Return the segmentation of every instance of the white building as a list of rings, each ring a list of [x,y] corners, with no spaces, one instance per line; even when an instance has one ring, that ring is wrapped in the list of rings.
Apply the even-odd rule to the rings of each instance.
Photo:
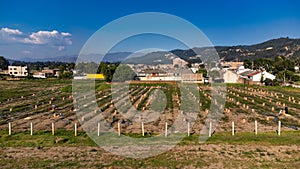
[[[238,83],[239,76],[238,75],[235,71],[229,69],[225,70],[225,71],[223,75],[224,83]]]
[[[9,75],[16,77],[24,77],[28,76],[29,72],[29,70],[27,66],[8,66],[8,69]]]
[[[252,69],[247,69],[243,66],[239,66],[237,70],[237,73],[238,75],[244,72],[249,71]]]
[[[264,80],[269,79],[274,80],[276,77],[273,75],[265,71],[261,72],[262,71],[258,71],[250,70],[251,71],[247,71],[240,74],[238,75],[243,79],[243,83],[246,84],[260,84],[262,79],[264,82]]]
[[[44,79],[47,78],[45,73],[41,72],[36,72],[38,73],[34,73],[33,76],[35,78],[40,78]]]

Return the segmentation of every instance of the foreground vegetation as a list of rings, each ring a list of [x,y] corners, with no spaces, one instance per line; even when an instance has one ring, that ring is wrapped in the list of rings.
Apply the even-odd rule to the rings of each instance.
[[[6,131],[0,130],[0,165],[4,168],[86,168],[181,168],[276,168],[297,168],[300,163],[299,147],[300,141],[300,132],[282,132],[281,136],[276,135],[274,132],[260,133],[256,136],[252,133],[237,133],[234,137],[226,132],[214,134],[208,141],[203,144],[198,144],[198,136],[200,135],[195,134],[185,138],[175,147],[157,156],[140,159],[133,159],[111,154],[98,147],[84,132],[79,132],[77,137],[75,137],[73,131],[58,130],[55,136],[52,136],[50,131],[39,131],[30,136],[29,132],[17,132],[9,136]],[[139,135],[134,135],[134,137],[142,137]]]
[[[68,146],[72,147],[85,146],[97,146],[95,142],[91,140],[87,134],[80,130],[75,138],[74,131],[68,130],[57,130],[54,136],[52,135],[51,131],[37,131],[31,136],[29,131],[21,132],[15,132],[11,134],[13,135],[8,135],[8,131],[4,130],[0,130],[0,147],[37,147]],[[256,145],[256,144],[269,146],[288,145],[296,145],[300,146],[300,131],[283,131],[279,137],[276,132],[268,132],[258,133],[258,135],[248,132],[236,133],[233,137],[230,132],[226,132],[216,133],[203,144],[221,144],[225,143],[233,145],[238,144],[252,145]],[[199,145],[203,143],[199,143],[199,134],[193,134],[182,139],[178,146]],[[127,134],[127,137],[142,138],[142,134]]]
[[[74,124],[78,120],[75,113],[69,110],[73,105],[71,80],[63,80],[53,79],[46,80],[0,81],[1,88],[7,90],[0,90],[1,109],[0,152],[0,164],[2,168],[144,168],[255,168],[297,168],[300,164],[300,132],[283,127],[279,137],[275,131],[278,125],[272,119],[267,121],[265,113],[278,116],[278,111],[284,108],[283,104],[288,104],[290,117],[281,116],[282,125],[286,124],[299,127],[299,114],[300,104],[298,100],[300,93],[298,88],[271,86],[267,87],[257,86],[247,86],[239,84],[228,84],[225,107],[223,107],[231,112],[225,112],[220,124],[220,131],[215,132],[203,145],[198,142],[199,135],[195,134],[184,138],[172,149],[157,156],[144,159],[133,159],[111,154],[100,147],[91,140],[86,133],[79,129],[78,136],[74,136]],[[146,107],[150,97],[148,92],[159,89],[165,93],[167,101],[166,108],[171,110],[178,107],[177,96],[185,95],[178,88],[174,88],[171,84],[130,84],[132,102],[139,111]],[[117,108],[110,106],[113,92],[109,84],[102,81],[97,81],[95,87],[97,94],[98,104],[102,111],[111,115]],[[211,102],[209,98],[211,91],[210,86],[200,85],[199,90],[201,109],[201,118],[205,118],[205,111],[210,108]],[[57,112],[62,112],[63,116],[59,119],[53,119],[53,114],[48,110],[51,105],[47,103],[53,98],[52,103],[57,106]],[[152,124],[145,125],[146,130],[154,126],[164,126],[166,120],[162,118]],[[142,138],[140,127],[136,131],[129,132],[125,135],[136,138]],[[52,119],[58,126],[53,137],[50,130]],[[231,121],[236,121],[236,132],[234,136],[231,135]],[[254,120],[258,120],[258,136],[253,132]],[[29,130],[29,122],[34,122],[34,132],[31,137]],[[12,135],[8,135],[8,122],[12,122]],[[145,137],[157,135],[157,133],[147,131]],[[89,96],[83,96],[79,99],[89,102]],[[172,124],[173,116],[168,116],[168,123]],[[124,90],[117,88],[116,93],[120,95]],[[191,106],[182,104],[186,111]],[[123,144],[117,137],[115,141],[120,142],[118,146]],[[243,108],[243,104],[248,105],[249,109]],[[116,129],[117,120],[112,126]],[[38,108],[33,108],[39,101]],[[255,109],[255,113],[251,113],[251,109]],[[30,121],[24,119],[31,116]],[[194,133],[200,133],[197,131],[190,131]],[[261,94],[260,91],[269,93]],[[90,115],[95,115],[94,110]],[[167,141],[172,141],[170,136]],[[84,120],[90,120],[87,116]],[[9,111],[10,106],[14,109]],[[185,99],[192,99],[192,96]],[[263,107],[262,103],[267,103]],[[240,122],[245,119],[245,123]]]

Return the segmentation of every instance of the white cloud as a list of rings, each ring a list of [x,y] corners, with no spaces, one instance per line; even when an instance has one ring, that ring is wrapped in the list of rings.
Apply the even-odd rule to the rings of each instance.
[[[64,32],[60,33],[56,30],[52,30],[54,31],[42,31],[34,32],[28,37],[24,39],[24,43],[35,44],[43,45],[46,44],[52,44],[56,46],[71,45],[72,43],[71,38],[70,40],[71,35],[70,33],[66,33]]]
[[[64,36],[71,36],[71,34],[66,32],[62,32],[61,35]]]
[[[3,28],[0,30],[1,35],[2,34],[6,34],[11,35],[9,34],[17,35],[21,35],[24,33],[22,32],[17,29]]]
[[[17,42],[21,39],[22,39],[24,35],[22,34],[24,33],[17,29],[12,29],[4,27],[5,28],[1,28],[0,31],[0,38],[2,41],[3,43],[3,41],[8,42]]]
[[[0,31],[0,39],[5,40],[10,42],[14,42],[26,44],[41,45],[48,45],[48,46],[57,48],[60,51],[66,48],[65,47],[65,46],[72,45],[71,34],[66,32],[58,32],[57,30],[47,31],[42,30],[25,35],[24,33],[17,29],[3,28]]]

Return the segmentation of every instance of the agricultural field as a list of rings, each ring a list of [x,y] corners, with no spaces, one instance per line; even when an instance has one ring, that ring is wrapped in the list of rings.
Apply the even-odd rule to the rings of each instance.
[[[288,87],[275,87],[249,86],[233,84],[227,85],[226,90],[217,91],[209,85],[199,85],[196,89],[189,85],[182,88],[175,83],[131,83],[128,88],[121,84],[115,84],[113,91],[111,85],[97,80],[92,88],[96,91],[91,93],[84,91],[91,86],[85,86],[84,81],[75,86],[77,92],[72,94],[72,80],[23,80],[21,81],[0,81],[0,164],[5,168],[39,168],[43,167],[58,168],[157,168],[223,168],[241,168],[295,168],[300,165],[300,120],[300,90]],[[135,138],[150,137],[165,133],[167,127],[169,134],[179,132],[172,128],[175,122],[179,118],[183,133],[187,135],[174,148],[157,156],[141,159],[128,158],[111,154],[100,147],[89,138],[83,128],[90,128],[97,131],[97,123],[100,115],[105,119],[100,124],[107,123],[115,131],[120,131],[121,134]],[[215,130],[210,138],[204,143],[199,143],[198,140],[201,129],[207,127],[205,121],[213,109],[215,106],[222,114],[220,121],[211,125]],[[162,112],[154,117],[148,117],[146,113],[132,117],[138,112],[152,112],[155,108]],[[186,115],[196,113],[194,124],[188,128],[188,123],[194,119],[180,118],[182,114]],[[144,122],[144,137],[141,128],[141,122]],[[278,121],[281,121],[281,131],[278,131]],[[74,137],[74,127],[75,123],[78,131]],[[55,134],[52,133],[52,124],[55,124]],[[257,123],[257,134],[253,132]],[[33,124],[33,135],[29,132]],[[11,126],[11,134],[9,134],[9,122]],[[234,121],[234,133],[231,129]],[[138,147],[131,151],[140,151]],[[220,97],[214,97],[214,92]],[[288,112],[283,111],[288,107]],[[220,103],[224,100],[224,105]],[[95,109],[92,105],[97,105]],[[129,115],[124,117],[124,113]]]

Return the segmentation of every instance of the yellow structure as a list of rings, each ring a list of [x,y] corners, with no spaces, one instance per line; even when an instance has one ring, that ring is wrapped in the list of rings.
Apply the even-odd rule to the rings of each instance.
[[[104,80],[104,75],[102,74],[86,74],[86,78],[89,79],[93,79]]]

